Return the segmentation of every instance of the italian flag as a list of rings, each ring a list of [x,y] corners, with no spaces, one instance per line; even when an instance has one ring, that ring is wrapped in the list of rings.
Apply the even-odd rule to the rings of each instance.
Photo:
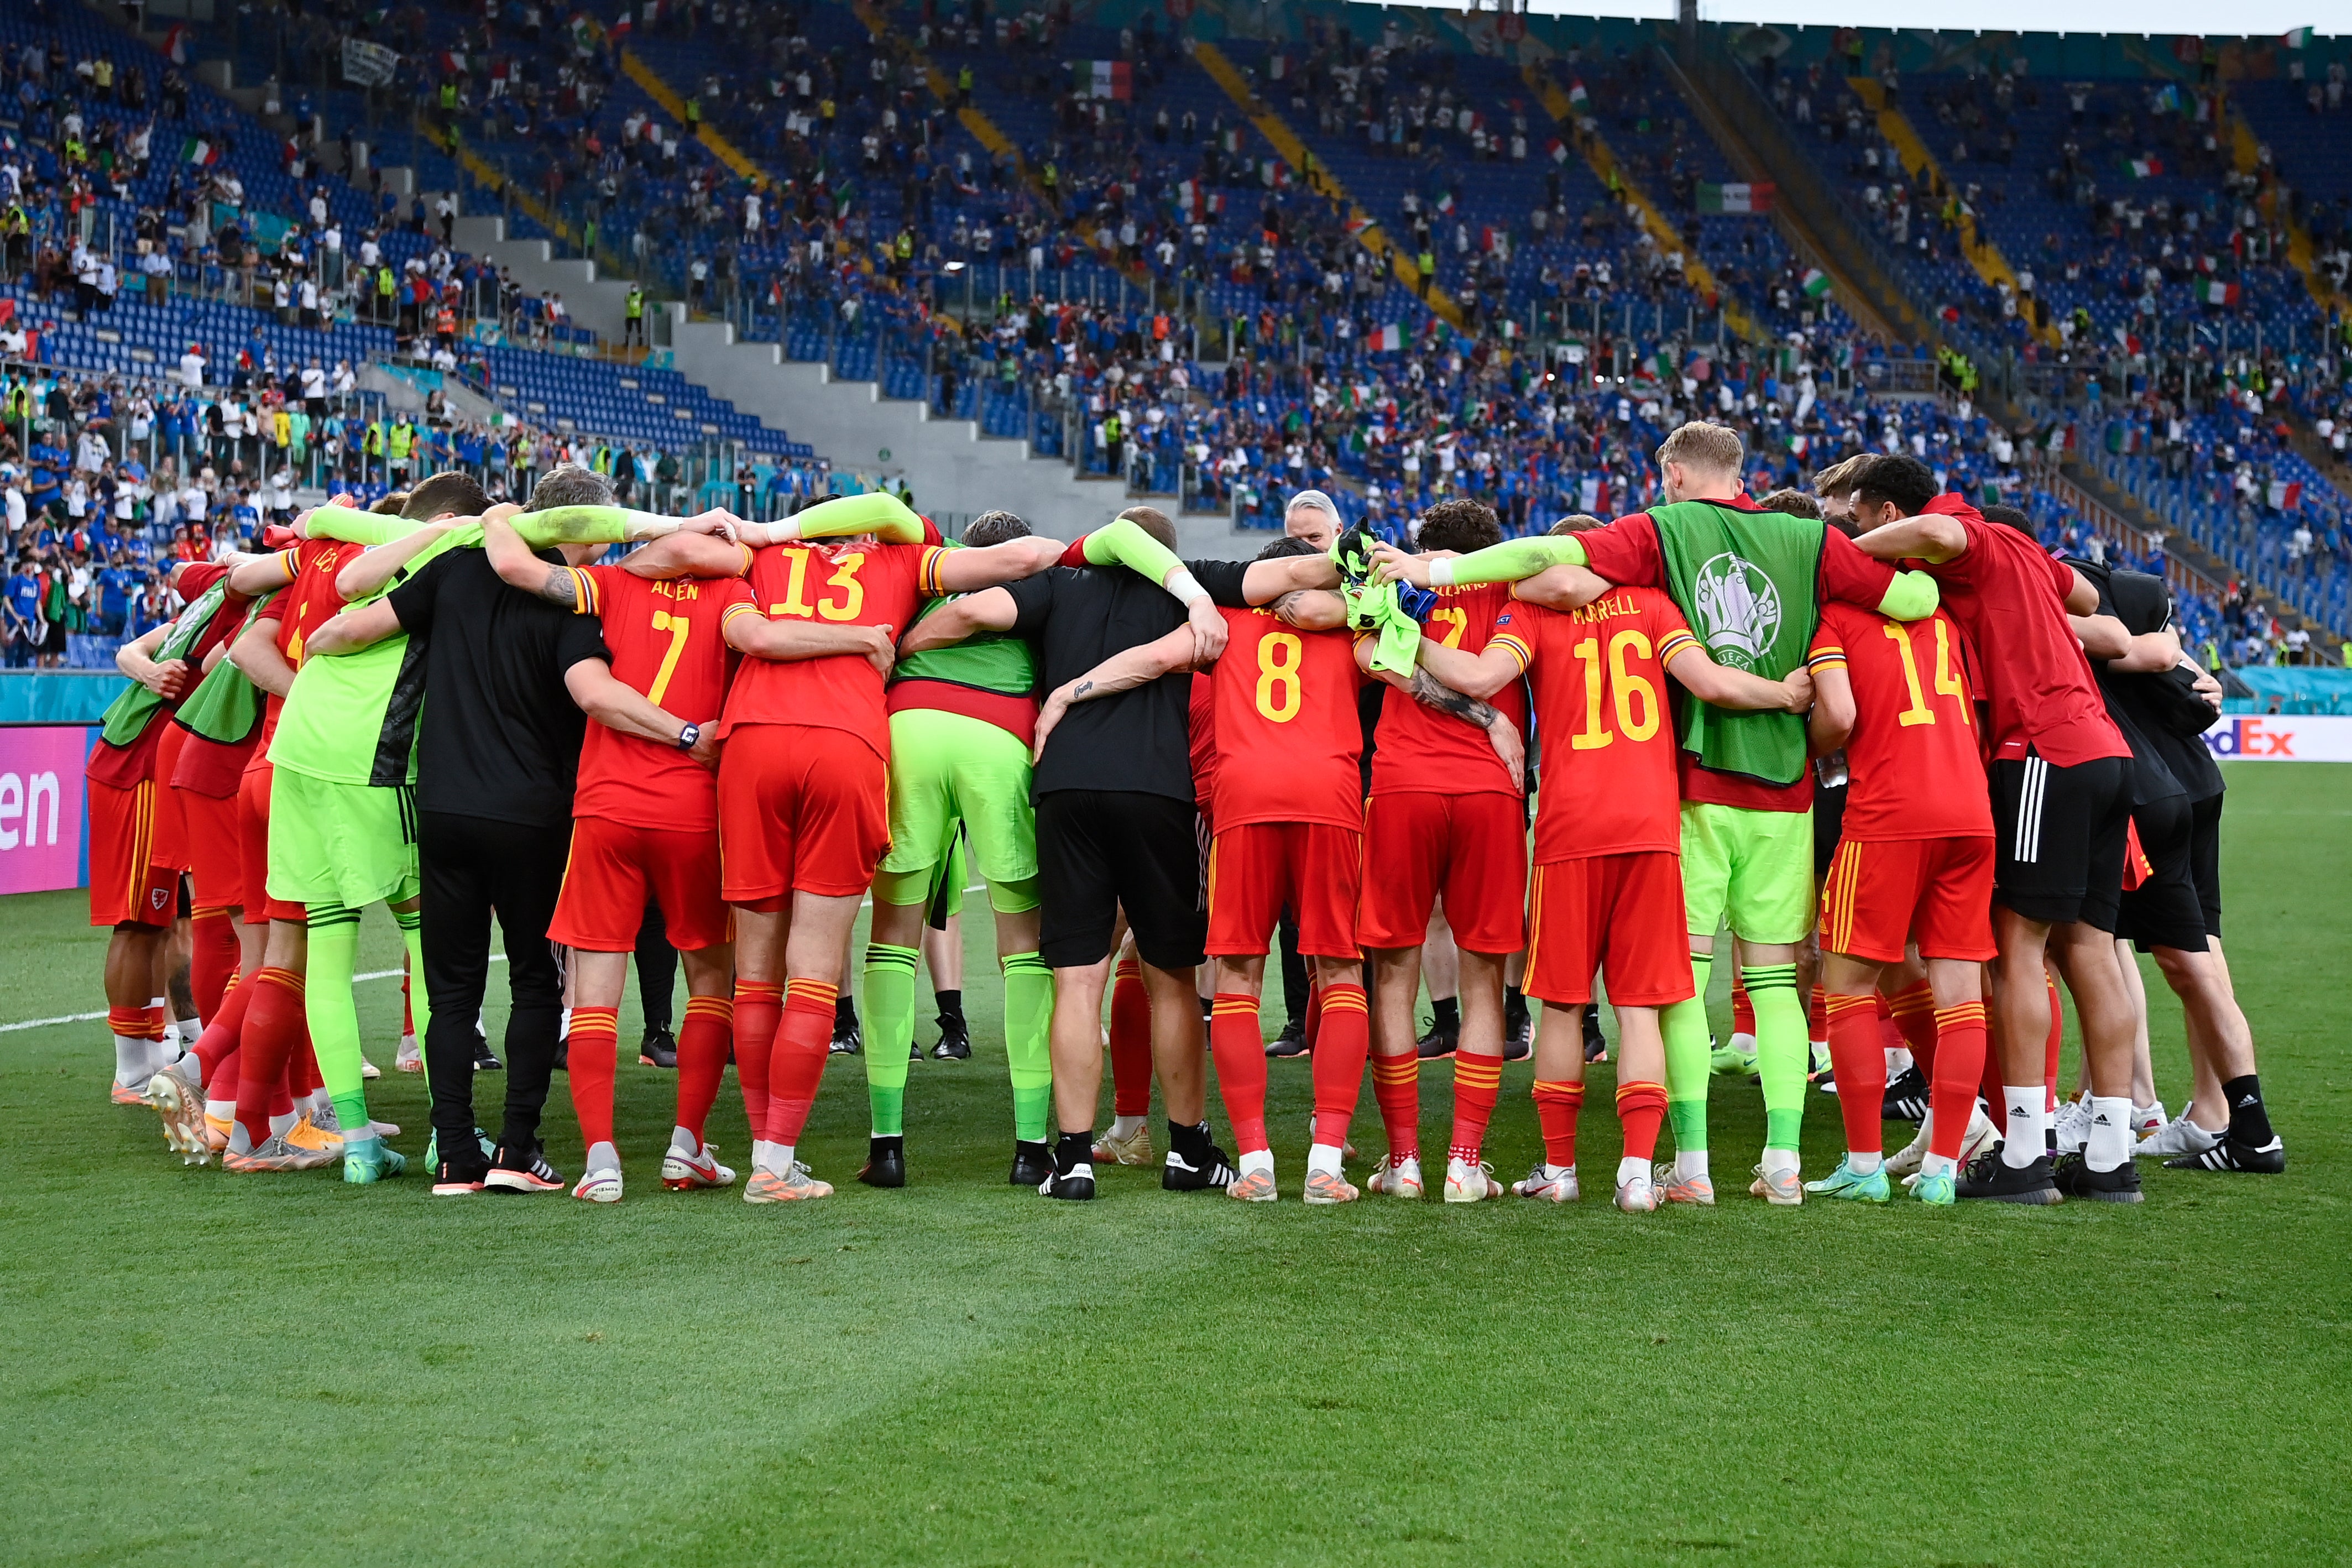
[[[1399,351],[1403,345],[1402,329],[1397,323],[1391,322],[1381,328],[1376,341],[1376,349],[1381,352]]]
[[[1453,193],[1449,192],[1441,197],[1435,205],[1435,211],[1441,215],[1450,215],[1455,210],[1455,202]]]
[[[2163,168],[2160,159],[2151,155],[2147,157],[2126,160],[2126,166],[2134,178],[2142,179],[2162,175]]]
[[[2282,43],[2290,49],[2302,49],[2306,46],[2311,29],[2307,26],[2292,29],[2282,36]]]
[[[1555,163],[1564,163],[1569,156],[1568,150],[1562,141],[1554,137],[1546,143],[1546,152]]]
[[[1376,219],[1358,210],[1346,220],[1344,231],[1351,237],[1359,237],[1376,226]]]
[[[2239,303],[2241,295],[2240,285],[2213,281],[2205,285],[2205,299],[2207,303],[2215,305],[2232,306]]]
[[[1832,279],[1819,268],[1809,268],[1804,274],[1801,281],[1801,291],[1809,298],[1819,299],[1828,295],[1832,287]]]
[[[2302,484],[2298,481],[2272,480],[2268,485],[2267,500],[2271,509],[2284,511],[2298,510],[2301,499]]]
[[[222,149],[202,138],[192,137],[184,140],[181,153],[182,163],[198,165],[211,165],[219,162]]]
[[[1075,92],[1081,97],[1126,100],[1133,97],[1132,68],[1127,62],[1104,59],[1070,61],[1069,66]]]
[[[1769,183],[1735,183],[1718,184],[1701,183],[1696,188],[1696,209],[1703,214],[1751,215],[1770,212],[1776,188]]]
[[[1588,91],[1580,79],[1570,83],[1568,94],[1569,102],[1580,111],[1589,106],[1590,99]]]

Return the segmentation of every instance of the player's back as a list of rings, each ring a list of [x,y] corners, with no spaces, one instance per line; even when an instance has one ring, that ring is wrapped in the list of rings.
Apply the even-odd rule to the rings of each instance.
[[[1350,636],[1342,630],[1306,630],[1289,626],[1268,608],[1223,608],[1231,636],[1213,671],[1216,761],[1213,816],[1218,831],[1255,822],[1322,823],[1360,830],[1362,816],[1360,764],[1362,737],[1355,700],[1362,678],[1355,664]]]
[[[1664,665],[1696,640],[1678,609],[1662,589],[1616,588],[1581,609],[1567,613],[1516,603],[1496,618],[1496,640],[1512,648],[1527,671],[1544,752],[1533,858],[1538,865],[1592,856],[1680,849],[1675,730],[1668,707]]]
[[[723,621],[731,607],[751,605],[751,590],[741,578],[646,580],[615,565],[574,569],[580,613],[598,615],[616,679],[685,722],[715,723],[726,700],[731,652],[723,639]],[[592,721],[584,731],[573,813],[676,830],[707,830],[717,826],[715,775],[671,745],[653,742]]]
[[[943,592],[934,576],[934,563],[943,552],[939,548],[860,542],[835,546],[797,542],[767,546],[755,552],[749,574],[750,607],[774,620],[795,620],[821,626],[890,626],[902,635],[922,602]],[[887,758],[888,736],[884,679],[863,655],[845,654],[793,661],[747,658],[729,692],[719,733],[746,723],[779,723],[840,729],[861,736]]]
[[[1844,747],[1852,779],[1841,826],[1842,837],[1860,841],[1990,835],[1993,828],[1967,647],[1957,624],[1942,608],[1927,618],[1906,623],[1834,601],[1825,606],[1809,662],[1817,669],[1843,662],[1853,693],[1856,718]]]
[[[1369,791],[1375,795],[1413,792],[1448,794],[1517,793],[1518,782],[1511,778],[1484,731],[1425,705],[1396,687],[1383,687]],[[1507,584],[1437,589],[1439,602],[1427,618],[1423,635],[1446,647],[1476,655],[1486,648],[1498,617],[1513,605]],[[1524,733],[1527,730],[1523,686],[1516,680],[1488,700]]]

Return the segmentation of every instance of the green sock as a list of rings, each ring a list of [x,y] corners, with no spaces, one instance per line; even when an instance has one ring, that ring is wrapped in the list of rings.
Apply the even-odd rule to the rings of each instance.
[[[1052,973],[1034,952],[1008,956],[1002,963],[1004,978],[1004,1013],[1009,1073],[1013,1094],[1016,1140],[1026,1142],[1047,1141],[1052,1092],[1049,1027],[1055,998]]]
[[[1758,1072],[1767,1111],[1766,1149],[1798,1151],[1806,1095],[1809,1047],[1806,1013],[1797,995],[1794,963],[1745,967],[1741,973],[1756,1017]]]
[[[916,948],[869,942],[863,975],[866,1048],[865,1062],[874,1136],[893,1137],[903,1134],[903,1106],[915,1026],[917,974],[920,955]]]
[[[1711,954],[1691,954],[1696,995],[1687,1000],[1668,1005],[1660,1011],[1664,1052],[1669,1116],[1678,1153],[1703,1153],[1707,1149],[1706,1102],[1710,1079],[1710,1043],[1706,1000],[1711,972]]]
[[[338,1121],[346,1130],[364,1130],[369,1123],[359,1031],[352,987],[360,922],[360,913],[337,904],[312,904],[308,907],[308,956],[305,987],[306,1021],[323,1084],[331,1095]]]
[[[430,1004],[424,982],[425,970],[421,944],[421,910],[403,911],[394,910],[393,916],[401,931],[407,953],[409,977],[408,1007],[415,1034],[422,1051],[422,1044],[428,1036],[431,1015]],[[427,1060],[425,1076],[428,1093],[430,1089],[429,1060]]]

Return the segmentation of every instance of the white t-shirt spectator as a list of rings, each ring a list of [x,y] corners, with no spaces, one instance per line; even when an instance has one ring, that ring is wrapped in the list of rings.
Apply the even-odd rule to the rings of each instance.
[[[180,382],[187,389],[200,389],[205,384],[205,359],[201,353],[193,348],[180,358],[178,369]]]

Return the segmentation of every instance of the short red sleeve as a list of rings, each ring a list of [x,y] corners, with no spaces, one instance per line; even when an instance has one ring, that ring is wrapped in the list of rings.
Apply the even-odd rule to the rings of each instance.
[[[1574,536],[1584,545],[1591,571],[1606,581],[1617,586],[1664,587],[1664,563],[1655,524],[1647,513],[1634,513]]]
[[[1055,564],[1066,567],[1083,567],[1089,563],[1085,554],[1086,535],[1082,535],[1067,545]]]
[[[1832,529],[1825,533],[1821,579],[1822,599],[1840,601],[1875,612],[1896,576],[1894,567],[1862,552],[1850,538]]]

